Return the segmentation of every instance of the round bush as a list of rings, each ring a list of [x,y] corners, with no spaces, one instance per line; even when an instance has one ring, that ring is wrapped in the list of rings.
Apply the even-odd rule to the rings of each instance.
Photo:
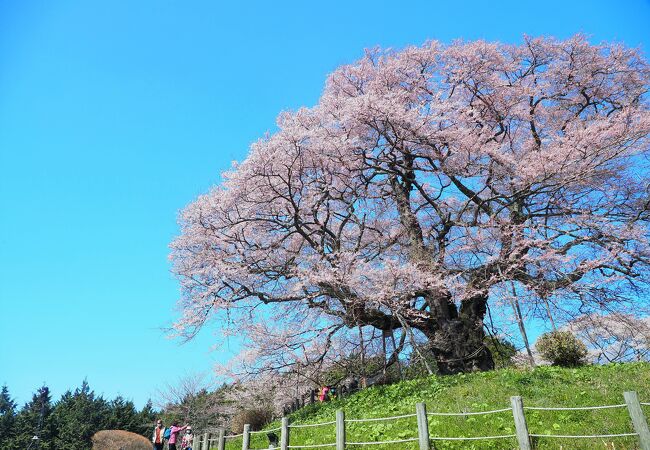
[[[553,365],[565,367],[574,367],[586,364],[587,349],[584,343],[577,338],[569,331],[555,331],[543,334],[537,341],[535,346],[543,358],[548,361]]]
[[[92,438],[93,445],[92,450],[114,450],[118,449],[125,450],[151,450],[152,444],[150,440],[140,435],[131,432],[119,430],[103,430],[96,433]]]

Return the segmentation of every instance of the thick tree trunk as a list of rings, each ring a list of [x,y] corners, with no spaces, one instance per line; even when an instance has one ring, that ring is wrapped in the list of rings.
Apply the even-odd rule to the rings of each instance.
[[[484,332],[466,323],[459,319],[454,319],[445,326],[445,329],[435,334],[443,334],[447,340],[443,345],[436,345],[432,348],[438,369],[438,373],[442,375],[453,374],[464,372],[481,371],[485,371],[494,369],[494,362],[491,354],[488,348],[483,345]]]
[[[441,295],[432,292],[430,296],[425,295],[432,318],[431,329],[422,330],[429,339],[440,374],[453,374],[462,372],[491,370],[495,367],[491,353],[484,344],[483,318],[485,317],[488,297],[487,292],[480,293],[463,301],[459,311],[448,293]],[[396,165],[392,167],[396,174],[389,177],[401,223],[405,230],[409,243],[409,259],[425,270],[432,267],[431,249],[427,247],[421,225],[411,206],[410,194],[413,189],[414,171],[414,157],[405,152],[401,168]]]
[[[485,333],[483,327],[483,320],[486,313],[487,295],[478,295],[462,302],[459,312],[453,303],[449,302],[447,312],[443,314],[438,314],[435,329],[425,333],[429,339],[432,351],[436,360],[438,368],[438,373],[443,375],[477,371],[485,371],[494,369],[494,362],[490,351],[484,344]]]

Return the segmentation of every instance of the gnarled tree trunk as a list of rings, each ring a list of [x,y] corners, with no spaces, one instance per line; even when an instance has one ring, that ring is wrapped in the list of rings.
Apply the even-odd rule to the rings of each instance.
[[[448,301],[445,308],[436,308],[437,316],[435,326],[421,330],[427,337],[438,366],[438,373],[445,375],[465,372],[494,370],[494,362],[490,351],[484,344],[485,333],[483,327],[483,320],[485,316],[488,297],[484,293],[465,300],[461,303],[459,310],[453,302]]]

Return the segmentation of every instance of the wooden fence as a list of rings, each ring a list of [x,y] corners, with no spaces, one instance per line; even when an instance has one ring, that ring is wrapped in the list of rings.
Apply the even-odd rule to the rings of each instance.
[[[589,439],[627,437],[636,437],[640,450],[650,450],[650,431],[641,406],[650,404],[640,402],[636,392],[624,392],[624,403],[613,405],[570,407],[547,407],[525,406],[521,397],[517,396],[511,397],[511,405],[507,408],[486,411],[464,412],[427,412],[425,403],[416,403],[415,413],[390,417],[358,419],[346,419],[343,410],[337,410],[335,421],[311,424],[290,424],[287,417],[282,417],[281,426],[275,429],[260,431],[251,431],[249,425],[245,425],[243,433],[235,435],[226,435],[222,428],[217,434],[206,433],[195,438],[193,450],[225,450],[226,440],[242,438],[242,450],[265,450],[270,447],[252,449],[249,445],[251,436],[255,434],[280,433],[278,450],[328,448],[339,450],[344,450],[349,447],[394,444],[396,448],[402,448],[397,445],[416,441],[420,450],[432,450],[436,441],[472,441],[510,439],[516,439],[520,450],[532,450],[531,438],[540,439]],[[614,434],[580,435],[534,434],[529,432],[526,419],[526,410],[566,411],[615,409],[627,408],[634,432]],[[509,412],[514,416],[515,434],[467,437],[455,436],[431,436],[427,419],[432,416],[481,416]],[[417,437],[396,440],[359,442],[347,441],[346,423],[358,423],[404,419],[415,416],[417,420]],[[291,445],[291,429],[326,426],[335,424],[335,434],[331,443],[304,445]]]

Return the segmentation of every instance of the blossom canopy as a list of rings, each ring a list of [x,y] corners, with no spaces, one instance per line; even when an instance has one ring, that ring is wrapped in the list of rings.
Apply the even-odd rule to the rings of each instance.
[[[650,115],[647,94],[650,78],[648,66],[635,50],[613,44],[591,45],[582,35],[565,40],[526,37],[520,46],[478,41],[444,45],[435,41],[397,51],[370,50],[363,58],[330,74],[317,106],[279,115],[278,131],[253,144],[248,158],[225,175],[225,182],[189,205],[180,215],[181,233],[172,244],[171,260],[182,287],[180,331],[191,336],[211,318],[230,319],[256,343],[255,333],[269,334],[258,306],[271,315],[285,345],[297,348],[318,336],[322,351],[337,332],[363,325],[381,330],[412,329],[426,338],[442,373],[493,368],[492,358],[484,344],[484,319],[496,286],[514,282],[538,299],[556,298],[563,307],[597,311],[615,308],[612,292],[643,288],[648,264],[648,205],[650,201],[647,164]]]

